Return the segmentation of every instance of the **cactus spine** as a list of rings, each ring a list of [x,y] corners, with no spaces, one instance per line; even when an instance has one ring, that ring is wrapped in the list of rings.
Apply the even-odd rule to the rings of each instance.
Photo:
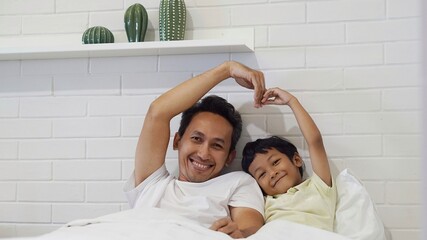
[[[102,26],[96,26],[88,29],[83,33],[82,38],[82,43],[87,44],[109,43],[114,43],[114,37],[110,30]]]
[[[125,28],[127,36],[129,42],[143,42],[144,40],[147,29],[148,21],[148,17],[146,9],[145,9],[141,4],[137,3],[132,5],[126,10],[124,17]]]
[[[161,0],[159,10],[159,29],[160,41],[184,40],[185,31],[186,23],[186,8],[184,0]]]

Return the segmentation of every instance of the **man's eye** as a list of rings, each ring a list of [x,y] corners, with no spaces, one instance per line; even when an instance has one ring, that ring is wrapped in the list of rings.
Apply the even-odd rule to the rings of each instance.
[[[202,141],[201,140],[201,138],[197,136],[195,136],[191,137],[192,140],[198,142]]]
[[[215,149],[223,149],[223,146],[219,144],[215,144],[213,145]]]

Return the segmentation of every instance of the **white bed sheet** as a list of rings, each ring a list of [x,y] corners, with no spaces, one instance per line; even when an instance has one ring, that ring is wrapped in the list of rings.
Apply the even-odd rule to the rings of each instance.
[[[207,240],[228,240],[233,239],[225,234],[207,229],[196,222],[158,208],[137,208],[92,219],[83,219],[74,221],[55,231],[38,237],[24,238],[11,238],[15,240],[99,240],[139,240],[143,239],[162,240],[188,239]],[[336,181],[338,196],[337,208],[334,225],[334,233],[308,226],[282,220],[278,220],[267,223],[255,234],[246,239],[253,240],[268,240],[272,239],[291,240],[303,240],[307,239],[326,240],[343,240],[347,239],[366,240],[385,240],[386,237],[383,224],[376,210],[375,205],[362,183],[353,175],[349,169],[345,169],[337,176]]]
[[[71,222],[65,226],[51,233],[37,237],[27,238],[13,238],[13,240],[82,240],[139,240],[143,239],[158,240],[194,239],[201,240],[228,240],[233,239],[226,234],[210,230],[192,221],[161,209],[155,208],[138,208],[116,213],[93,219],[84,219]],[[257,233],[247,238],[250,240],[268,240],[272,239],[291,240],[304,240],[308,239],[325,240],[347,240],[347,238],[334,233],[303,225],[286,221],[278,220],[264,225]]]

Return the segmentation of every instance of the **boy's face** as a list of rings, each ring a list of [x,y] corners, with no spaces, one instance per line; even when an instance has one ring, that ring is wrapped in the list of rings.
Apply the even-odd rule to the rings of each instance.
[[[231,124],[227,120],[221,116],[210,112],[200,112],[194,116],[181,138],[178,134],[175,135],[174,144],[174,149],[178,149],[179,167],[179,180],[193,182],[204,182],[219,175],[225,164],[230,162],[234,159],[235,151],[230,152],[231,141],[233,129]]]
[[[296,186],[303,181],[298,168],[302,166],[303,162],[298,153],[295,153],[292,161],[284,154],[274,148],[270,148],[265,154],[257,153],[252,163],[250,164],[249,169],[250,174],[254,177],[266,195],[271,195],[282,194],[287,192],[289,188]]]

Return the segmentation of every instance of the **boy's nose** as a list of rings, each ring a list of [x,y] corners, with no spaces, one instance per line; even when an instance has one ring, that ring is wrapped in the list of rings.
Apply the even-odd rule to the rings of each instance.
[[[273,171],[270,172],[270,176],[272,180],[273,179],[278,175],[278,172],[273,170]]]

